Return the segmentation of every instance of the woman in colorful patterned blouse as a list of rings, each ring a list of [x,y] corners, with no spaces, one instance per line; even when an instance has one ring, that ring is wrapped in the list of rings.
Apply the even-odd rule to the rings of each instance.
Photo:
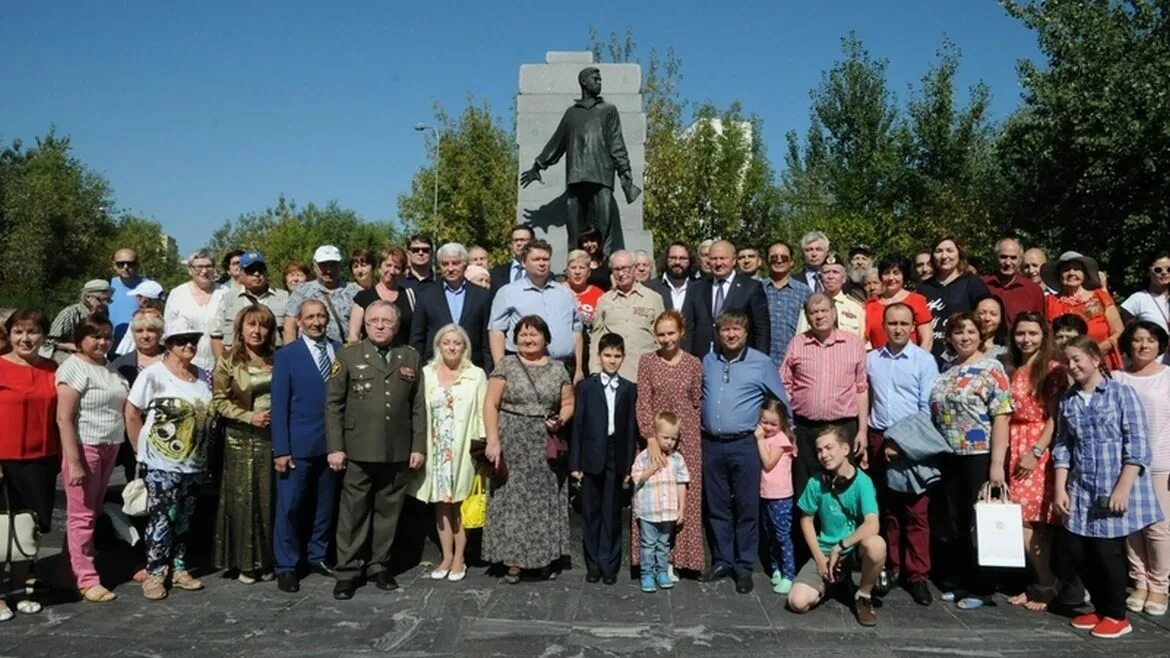
[[[946,325],[944,336],[950,350],[955,356],[952,366],[940,375],[931,393],[931,410],[935,426],[951,444],[954,454],[948,455],[941,465],[944,495],[950,523],[940,534],[950,540],[953,573],[943,574],[944,600],[955,600],[961,609],[981,608],[993,592],[994,580],[978,565],[975,547],[971,539],[974,506],[985,483],[1001,487],[1005,482],[1005,465],[1003,461],[1009,434],[1009,421],[1013,408],[1009,380],[1000,362],[985,355],[981,348],[983,343],[978,321],[972,312],[952,314]]]
[[[1126,617],[1126,537],[1164,519],[1153,491],[1148,470],[1151,460],[1147,420],[1139,397],[1132,387],[1106,378],[1101,350],[1096,340],[1084,335],[1071,341],[1062,352],[1074,384],[1061,400],[1057,424],[1058,429],[1052,456],[1054,471],[1054,506],[1065,519],[1061,550],[1083,581],[1090,594],[1095,611],[1072,618],[1072,627],[1090,631],[1097,638],[1116,638],[1133,631]]]

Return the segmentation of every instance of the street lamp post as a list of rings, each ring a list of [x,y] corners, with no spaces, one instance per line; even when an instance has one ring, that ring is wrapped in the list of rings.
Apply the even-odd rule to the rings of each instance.
[[[432,218],[435,234],[439,233],[438,228],[438,218],[437,214],[438,198],[439,166],[439,141],[437,129],[433,126],[420,122],[415,125],[414,130],[422,132],[428,130],[432,131],[435,140],[434,147],[434,173],[433,171],[434,184]]]

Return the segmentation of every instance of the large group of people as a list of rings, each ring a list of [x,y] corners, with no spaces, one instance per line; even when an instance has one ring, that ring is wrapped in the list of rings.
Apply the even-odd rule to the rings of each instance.
[[[191,571],[188,550],[198,496],[209,481],[219,490],[211,564],[247,585],[274,579],[280,590],[294,593],[310,572],[335,579],[334,598],[351,599],[364,582],[396,590],[391,558],[406,496],[431,506],[442,559],[428,577],[458,583],[469,571],[463,503],[486,491],[481,557],[508,583],[559,576],[570,553],[570,508],[580,513],[586,582],[617,584],[627,535],[631,568],[643,593],[672,588],[682,579],[732,580],[737,593],[750,593],[761,554],[771,586],[793,613],[806,613],[844,586],[860,625],[878,624],[876,600],[901,585],[920,606],[943,601],[974,611],[1005,590],[1010,603],[1038,611],[1092,604],[1071,623],[1106,639],[1129,633],[1128,612],[1163,616],[1170,601],[1170,377],[1168,351],[1170,254],[1149,263],[1148,285],[1117,304],[1093,258],[1070,250],[1054,260],[1008,236],[995,244],[994,272],[978,273],[958,238],[947,234],[911,259],[855,244],[842,258],[823,232],[809,232],[798,244],[738,245],[722,240],[667,245],[656,275],[650,253],[620,250],[608,255],[594,230],[579,235],[562,274],[552,272],[553,248],[521,224],[510,232],[510,252],[493,268],[487,250],[412,235],[405,245],[356,250],[347,260],[333,244],[316,247],[310,267],[292,262],[274,287],[262,252],[236,249],[220,257],[200,249],[185,262],[191,279],[168,292],[140,273],[133,250],[113,254],[113,278],[85,282],[78,301],[51,318],[34,309],[6,309],[0,353],[0,466],[7,510],[30,510],[48,531],[59,476],[66,499],[65,565],[82,600],[101,604],[117,598],[95,566],[94,531],[116,466],[146,489],[142,594],[151,601],[204,586]],[[980,564],[975,505],[998,497],[1019,505],[1029,569],[1024,577]],[[41,610],[28,561],[8,566],[0,621]],[[621,512],[632,509],[628,536]]]

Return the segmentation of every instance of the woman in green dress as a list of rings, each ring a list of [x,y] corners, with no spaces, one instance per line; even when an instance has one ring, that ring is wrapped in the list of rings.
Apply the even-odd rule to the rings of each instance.
[[[242,310],[235,319],[233,347],[217,362],[213,376],[213,407],[225,425],[223,463],[214,547],[215,567],[238,573],[238,581],[251,585],[259,579],[271,580],[273,563],[273,458],[270,434],[270,393],[276,325],[273,313],[264,305],[253,305]]]

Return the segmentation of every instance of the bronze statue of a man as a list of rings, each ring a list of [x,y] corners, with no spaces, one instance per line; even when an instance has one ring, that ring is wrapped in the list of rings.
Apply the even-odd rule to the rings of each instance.
[[[570,249],[576,248],[576,241],[586,224],[595,227],[601,235],[604,253],[609,255],[624,245],[615,244],[615,235],[620,233],[615,223],[620,220],[613,211],[613,188],[615,171],[620,178],[627,201],[632,203],[642,191],[633,183],[627,150],[623,138],[619,113],[616,107],[604,101],[600,95],[602,82],[599,68],[587,67],[578,74],[582,97],[566,110],[555,132],[530,169],[522,173],[520,180],[523,187],[541,179],[540,171],[546,169],[565,157],[568,198],[567,230]]]

